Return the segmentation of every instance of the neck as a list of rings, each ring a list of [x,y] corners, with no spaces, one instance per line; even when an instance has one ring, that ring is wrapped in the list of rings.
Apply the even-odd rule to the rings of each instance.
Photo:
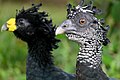
[[[80,50],[77,57],[77,62],[81,63],[79,64],[84,64],[89,63],[85,66],[92,68],[94,68],[94,69],[99,67],[101,63],[101,59],[102,47],[101,43],[100,43],[97,41],[93,41],[89,42],[85,42],[87,43],[81,45]]]
[[[101,60],[102,46],[100,42],[95,40],[93,40],[86,42],[87,43],[81,45],[81,47],[77,57],[77,66],[76,64],[77,69],[76,72],[77,76],[77,80],[89,80],[87,79],[92,80],[108,80],[108,79],[104,72],[102,71],[101,64],[102,61]],[[104,77],[103,75],[104,73]]]
[[[27,80],[32,79],[38,80],[35,78],[39,78],[37,77],[42,78],[45,74],[45,72],[49,70],[53,65],[52,56],[50,52],[48,44],[47,44],[44,39],[43,41],[41,40],[37,41],[33,41],[32,43],[28,43],[28,51],[29,55],[28,53],[27,63],[26,74]]]
[[[43,40],[39,41],[41,40],[37,41],[35,41],[31,43],[28,44],[28,50],[29,48],[28,52],[29,54],[28,59],[32,59],[33,62],[39,65],[39,67],[46,67],[52,65],[53,65],[52,56],[51,51],[50,53],[49,45],[44,41],[46,40],[41,41]],[[30,63],[31,63],[31,62],[30,61]]]

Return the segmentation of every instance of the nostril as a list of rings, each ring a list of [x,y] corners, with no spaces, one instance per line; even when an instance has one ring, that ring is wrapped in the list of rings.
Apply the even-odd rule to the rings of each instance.
[[[93,22],[94,24],[98,23],[95,19]]]
[[[63,26],[64,28],[68,26],[66,25]]]
[[[65,27],[66,27],[66,25],[62,26]]]

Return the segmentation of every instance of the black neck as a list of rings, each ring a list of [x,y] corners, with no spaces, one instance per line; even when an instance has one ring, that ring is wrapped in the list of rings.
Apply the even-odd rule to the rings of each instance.
[[[39,65],[39,67],[43,67],[41,66],[46,67],[52,65],[53,65],[52,56],[50,51],[49,46],[45,40],[40,40],[42,41],[38,40],[40,41],[35,41],[31,43],[28,43],[28,50],[29,56],[28,54],[28,59],[32,59],[33,62]]]
[[[101,59],[102,47],[101,43],[98,42],[100,41],[92,40],[94,41],[89,41],[84,44],[81,45],[80,50],[77,57],[77,63],[76,68],[77,66],[76,72],[77,76],[77,80],[108,80],[107,76],[106,75],[103,71],[101,67],[101,61],[102,63]]]

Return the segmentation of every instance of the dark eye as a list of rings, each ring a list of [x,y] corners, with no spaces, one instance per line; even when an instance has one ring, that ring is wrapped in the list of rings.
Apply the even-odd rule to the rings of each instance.
[[[24,24],[24,20],[22,18],[18,20],[19,24],[22,25]]]
[[[25,23],[21,22],[20,21],[20,25],[23,25]]]
[[[86,19],[82,18],[81,18],[79,22],[81,25],[82,25],[86,23]]]

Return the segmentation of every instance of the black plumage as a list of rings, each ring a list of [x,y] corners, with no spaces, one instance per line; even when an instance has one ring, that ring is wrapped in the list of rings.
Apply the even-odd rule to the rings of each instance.
[[[57,42],[59,42],[60,41],[55,38],[55,26],[53,26],[52,21],[53,20],[48,20],[48,15],[45,11],[41,12],[38,11],[40,7],[43,4],[37,4],[39,5],[34,5],[30,8],[26,10],[24,8],[21,10],[17,12],[16,17],[16,23],[17,29],[14,31],[13,32],[17,38],[18,38],[26,42],[28,46],[27,66],[26,74],[27,80],[75,80],[75,75],[69,74],[63,71],[59,68],[55,67],[55,66],[53,62],[52,50],[57,48]]]
[[[67,14],[67,20],[64,21],[56,30],[56,34],[60,34],[65,33],[69,40],[71,40],[77,42],[80,46],[80,50],[77,57],[76,68],[76,76],[77,80],[114,80],[112,79],[107,77],[107,76],[104,72],[101,67],[102,59],[102,46],[105,45],[105,46],[110,42],[108,38],[107,39],[108,26],[107,27],[103,27],[103,19],[100,20],[94,16],[97,14],[100,14],[101,12],[102,11],[96,8],[96,7],[92,5],[92,2],[85,6],[83,6],[84,4],[84,0],[81,0],[80,4],[74,8],[71,4],[68,5]]]

